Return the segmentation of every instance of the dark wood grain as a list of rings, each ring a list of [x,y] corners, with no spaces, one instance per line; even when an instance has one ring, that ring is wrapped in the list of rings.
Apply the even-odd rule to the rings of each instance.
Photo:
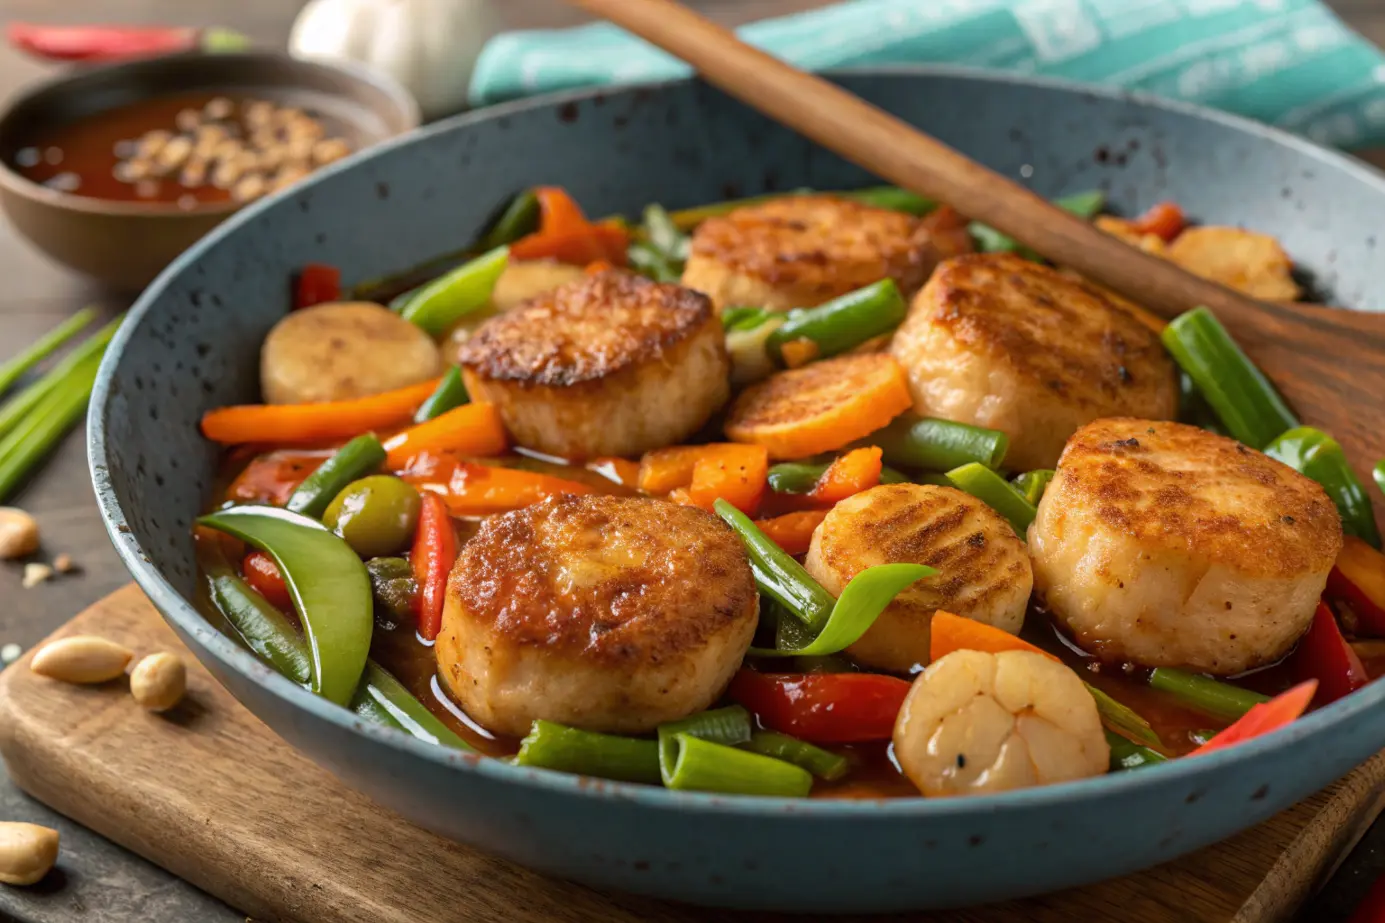
[[[177,650],[190,660],[189,699],[165,718],[145,713],[134,704],[123,681],[95,688],[68,686],[30,673],[27,657],[0,676],[0,752],[21,788],[262,920],[289,923],[443,923],[460,919],[481,923],[542,923],[553,920],[617,923],[781,923],[778,915],[708,911],[627,896],[610,896],[568,883],[549,879],[426,833],[353,792],[279,740],[195,663],[139,591],[131,586],[103,600],[62,628],[57,634],[99,633],[141,652]],[[900,923],[1042,923],[1109,919],[1118,907],[1124,923],[1281,923],[1385,805],[1385,758],[1382,753],[1328,789],[1224,843],[1143,874],[1031,900],[969,910],[868,919]],[[466,913],[458,914],[459,895],[465,895]],[[838,917],[847,923],[866,923],[866,918]]]

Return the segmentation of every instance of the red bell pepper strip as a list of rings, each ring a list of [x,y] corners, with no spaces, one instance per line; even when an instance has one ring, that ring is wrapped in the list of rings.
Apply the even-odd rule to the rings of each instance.
[[[602,222],[559,231],[539,231],[522,238],[510,245],[510,258],[517,261],[527,261],[548,259],[571,265],[586,266],[598,261],[604,261],[616,267],[627,266],[626,252],[630,241],[629,230],[614,222]]]
[[[262,551],[252,551],[242,560],[242,571],[245,581],[271,604],[277,608],[287,612],[294,611],[292,600],[286,584],[274,560]]]
[[[1320,601],[1308,631],[1300,641],[1293,655],[1291,663],[1295,676],[1300,680],[1315,679],[1319,683],[1313,705],[1320,707],[1331,703],[1366,685],[1369,679],[1357,654],[1344,638],[1331,609]]]
[[[340,269],[326,264],[311,263],[305,265],[296,278],[293,306],[295,310],[338,301],[341,299]]]
[[[728,696],[754,713],[766,728],[817,743],[844,743],[890,739],[896,718],[910,689],[910,683],[894,677],[868,673],[770,674],[743,668],[734,677],[728,690]]]
[[[1312,701],[1318,685],[1317,680],[1310,679],[1295,686],[1267,702],[1254,705],[1238,720],[1215,735],[1188,755],[1195,756],[1218,750],[1244,742],[1287,726],[1302,715]]]
[[[110,61],[198,50],[227,51],[248,46],[248,38],[228,29],[213,28],[202,30],[184,27],[147,27],[96,25],[58,26],[13,21],[6,26],[6,37],[11,46],[32,56],[47,60],[78,61]]]
[[[419,633],[425,641],[434,641],[440,631],[448,577],[457,556],[456,536],[447,507],[443,499],[435,493],[424,491],[422,495],[422,507],[415,539],[410,558],[419,590]]]
[[[1162,202],[1155,205],[1131,222],[1132,229],[1140,234],[1151,234],[1159,237],[1166,242],[1171,242],[1179,235],[1186,225],[1186,217],[1179,206],[1172,202]]]
[[[1357,617],[1356,634],[1372,637],[1385,637],[1385,555],[1358,537],[1349,535],[1344,537],[1344,544],[1327,582],[1326,594],[1329,598],[1343,600]]]

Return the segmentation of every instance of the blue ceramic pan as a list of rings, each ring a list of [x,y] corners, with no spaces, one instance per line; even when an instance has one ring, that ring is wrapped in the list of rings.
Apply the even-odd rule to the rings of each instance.
[[[1385,745],[1385,684],[1377,683],[1266,738],[1229,750],[1148,770],[978,798],[831,802],[718,797],[591,780],[462,755],[371,727],[276,675],[205,620],[190,602],[197,580],[190,529],[211,488],[217,452],[197,435],[198,418],[209,407],[256,400],[260,340],[287,308],[289,274],[314,260],[344,267],[348,282],[384,275],[465,245],[510,194],[537,183],[562,184],[594,214],[633,213],[652,200],[674,208],[792,187],[849,188],[873,181],[859,170],[698,82],[553,97],[466,115],[344,162],[230,220],[174,263],[141,298],[102,367],[90,419],[90,462],[111,539],[134,577],[197,656],[246,706],[296,747],[363,792],[431,830],[552,874],[600,886],[714,905],[796,911],[878,911],[951,906],[1027,895],[1106,878],[1162,862],[1247,828],[1331,782]],[[1384,178],[1343,157],[1246,122],[1198,110],[1058,84],[933,69],[855,72],[839,77],[849,89],[1046,195],[1103,187],[1118,211],[1132,213],[1164,198],[1179,201],[1200,221],[1242,225],[1278,234],[1323,299],[1361,309],[1385,309]]]

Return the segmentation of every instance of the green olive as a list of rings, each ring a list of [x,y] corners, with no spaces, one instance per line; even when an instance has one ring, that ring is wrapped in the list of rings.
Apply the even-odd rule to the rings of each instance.
[[[421,498],[414,487],[396,477],[385,475],[375,475],[352,482],[336,495],[324,513],[323,523],[338,534],[363,557],[390,556],[404,548],[411,540],[420,514]]]

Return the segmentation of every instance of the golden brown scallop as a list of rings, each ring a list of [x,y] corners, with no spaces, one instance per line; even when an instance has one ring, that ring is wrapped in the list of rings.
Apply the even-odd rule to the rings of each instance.
[[[1308,626],[1343,540],[1338,513],[1321,486],[1294,470],[1235,441],[1192,426],[1123,418],[1100,420],[1074,434],[1041,501],[1029,535],[1036,589],[1056,619],[1082,648],[1106,660],[1229,675],[1273,662],[1286,654]]]
[[[416,384],[439,375],[443,366],[439,350],[427,334],[392,311],[377,304],[362,302],[327,303],[289,313],[273,327],[261,346],[261,384],[264,401],[274,404],[321,402],[353,399]]]
[[[784,310],[813,306],[888,277],[895,280],[907,298],[922,285],[940,259],[973,249],[964,221],[953,209],[942,207],[923,219],[827,195],[787,195],[703,221],[694,232],[681,284],[708,294],[718,311],[730,306],[752,305]]]
[[[1240,228],[1205,226],[1184,230],[1168,248],[1167,258],[1192,273],[1215,281],[1253,297],[1269,301],[1296,301],[1303,292],[1292,277],[1292,261],[1275,238]]]
[[[439,676],[449,692],[472,718],[494,732],[522,737],[536,718],[596,731],[635,735],[709,707],[720,696],[744,656],[757,624],[758,594],[743,545],[729,528],[708,512],[655,499],[599,496],[562,496],[484,521],[477,535],[466,543],[450,576],[442,625],[435,647]]]
[[[868,567],[891,563],[915,563],[933,566],[939,574],[917,582],[897,595],[867,632],[847,650],[853,658],[873,668],[902,673],[929,661],[930,625],[934,612],[940,608],[1017,634],[1022,625],[1033,582],[1029,558],[1023,542],[1003,518],[980,500],[950,487],[894,483],[866,490],[838,503],[814,532],[805,565],[809,573],[836,597],[853,577]]]
[[[457,351],[471,397],[494,403],[517,444],[568,459],[634,455],[681,441],[699,429],[729,398],[729,365],[722,328],[705,296],[677,285],[657,283],[626,271],[608,271],[560,286],[484,323]]]
[[[1083,424],[1105,416],[1127,415],[1155,419],[1171,419],[1177,410],[1178,393],[1174,366],[1155,332],[1094,287],[1051,268],[1008,254],[976,254],[945,261],[916,298],[890,349],[906,371],[916,413],[1001,430],[1010,438],[1005,466],[1016,471],[1053,467],[1068,437]]]

